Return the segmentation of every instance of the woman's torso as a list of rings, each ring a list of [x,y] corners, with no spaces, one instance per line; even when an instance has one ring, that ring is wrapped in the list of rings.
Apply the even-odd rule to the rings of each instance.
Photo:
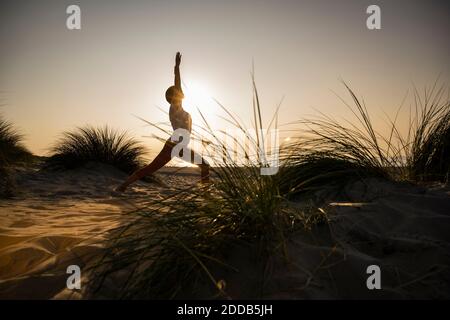
[[[181,128],[187,130],[191,133],[191,117],[189,113],[185,111],[182,107],[177,107],[172,105],[170,106],[169,115],[170,120],[173,130],[175,130]]]

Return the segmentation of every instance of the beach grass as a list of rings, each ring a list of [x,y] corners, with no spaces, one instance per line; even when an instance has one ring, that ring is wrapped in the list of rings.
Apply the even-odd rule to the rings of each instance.
[[[261,168],[265,166],[261,157],[264,153],[264,136],[253,137],[242,123],[223,106],[228,115],[228,119],[247,139],[257,153],[250,155],[244,146],[236,141],[237,152],[245,155],[238,160],[227,151],[227,146],[203,116],[204,124],[193,131],[193,138],[208,142],[208,153],[214,177],[211,184],[199,184],[187,186],[178,186],[176,191],[163,199],[149,200],[146,206],[135,211],[136,219],[115,232],[103,258],[93,268],[94,275],[90,288],[95,292],[101,288],[106,278],[117,272],[125,270],[130,275],[120,285],[120,297],[125,298],[142,297],[160,299],[190,297],[231,298],[227,285],[226,275],[240,272],[231,260],[234,252],[244,251],[242,260],[251,259],[258,267],[254,274],[256,285],[248,295],[255,297],[263,296],[266,280],[265,269],[269,256],[278,255],[285,258],[285,241],[294,230],[307,228],[316,223],[327,222],[324,210],[306,211],[289,206],[280,192],[279,175],[261,175]],[[254,108],[256,132],[262,132],[261,109],[257,91],[254,85]]]
[[[267,165],[264,158],[266,141],[263,135],[250,135],[242,122],[226,108],[220,105],[228,116],[228,122],[241,131],[256,152],[250,154],[238,140],[234,141],[240,155],[237,159],[227,150],[227,146],[203,116],[204,123],[193,131],[193,138],[207,143],[214,174],[213,183],[174,187],[171,193],[162,199],[149,200],[146,206],[130,213],[133,218],[131,222],[117,229],[107,245],[106,253],[93,268],[91,291],[100,290],[107,278],[124,271],[128,276],[119,285],[119,296],[123,298],[233,298],[237,288],[230,288],[227,282],[231,275],[239,273],[240,262],[247,261],[255,268],[252,276],[257,280],[246,297],[263,298],[268,275],[265,271],[270,257],[276,256],[289,262],[286,245],[295,231],[308,232],[318,224],[329,224],[330,218],[322,203],[314,203],[308,208],[292,205],[292,196],[301,196],[293,200],[308,201],[314,193],[325,189],[338,190],[348,182],[374,177],[387,180],[416,182],[437,172],[439,179],[448,174],[448,99],[444,102],[421,105],[416,117],[411,117],[411,131],[406,135],[401,134],[395,119],[390,122],[391,130],[385,137],[377,131],[364,104],[348,86],[344,84],[353,102],[353,106],[346,103],[358,121],[342,123],[323,114],[318,118],[299,121],[308,128],[300,132],[300,138],[280,147],[280,170],[274,175],[261,175],[261,168]],[[262,133],[261,109],[257,90],[254,84],[254,124],[256,131]],[[271,123],[278,127],[276,112]],[[242,253],[236,258],[236,252]]]
[[[27,159],[31,154],[26,148],[23,144],[23,135],[16,130],[11,123],[0,117],[0,166],[5,166],[22,161]]]
[[[410,108],[408,130],[402,133],[397,124],[400,107],[393,118],[388,120],[389,129],[387,134],[382,134],[374,128],[370,115],[364,103],[347,84],[343,83],[353,103],[351,104],[341,99],[354,116],[354,121],[339,121],[324,114],[316,118],[300,120],[297,124],[305,126],[306,130],[301,131],[300,137],[284,148],[285,165],[281,173],[283,176],[281,189],[286,196],[304,194],[329,188],[336,189],[352,180],[359,180],[370,177],[375,177],[395,181],[407,181],[415,183],[423,181],[448,181],[450,158],[449,144],[450,140],[450,105],[449,98],[445,96],[445,86],[438,87],[436,82],[429,90],[425,89],[423,94],[414,89],[414,106]]]
[[[31,154],[23,144],[23,137],[11,123],[0,117],[0,197],[10,197],[14,195],[15,181],[13,176],[12,167],[20,163],[25,163],[31,158]]]
[[[128,136],[127,132],[122,132],[112,129],[107,126],[102,127],[84,126],[72,131],[64,132],[61,139],[55,144],[51,150],[51,155],[46,162],[46,166],[51,168],[72,169],[82,166],[91,161],[111,165],[124,172],[130,173],[138,168],[142,163],[142,158],[147,150],[136,140]]]
[[[283,159],[285,164],[279,174],[283,177],[280,179],[282,192],[288,197],[300,195],[309,195],[320,190],[335,190],[353,180],[359,180],[370,177],[375,177],[394,180],[401,176],[404,168],[399,156],[402,152],[403,146],[398,146],[391,138],[387,138],[377,132],[373,125],[370,115],[365,105],[345,82],[344,85],[354,104],[350,104],[341,99],[355,117],[353,122],[349,121],[343,122],[321,113],[318,117],[300,120],[294,123],[307,129],[299,130],[298,137],[286,146],[283,151]],[[395,123],[392,123],[393,130],[396,130]]]
[[[431,88],[424,90],[422,94],[415,88],[414,93],[415,103],[408,136],[412,136],[411,141],[408,145],[407,150],[407,164],[409,171],[409,179],[416,181],[434,181],[449,182],[450,162],[450,100],[444,86],[439,86],[435,83]]]

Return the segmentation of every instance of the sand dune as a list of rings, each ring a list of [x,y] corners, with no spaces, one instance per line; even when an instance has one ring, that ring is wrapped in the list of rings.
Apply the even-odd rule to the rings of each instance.
[[[162,193],[171,192],[169,187],[154,183],[138,182],[121,198],[110,191],[125,179],[126,175],[109,166],[94,164],[89,164],[85,168],[63,172],[53,172],[33,170],[24,170],[17,173],[18,195],[14,199],[0,200],[0,298],[52,298],[66,288],[66,269],[69,264],[85,265],[94,257],[100,255],[102,248],[100,244],[109,231],[129,218],[125,213],[131,210],[150,197],[161,197]],[[177,184],[191,173],[179,172]],[[169,175],[171,171],[166,169],[161,175]],[[167,177],[166,182],[175,178]]]
[[[450,292],[450,197],[447,189],[434,190],[373,180],[367,181],[366,192],[361,192],[362,188],[361,183],[349,185],[345,193],[356,202],[334,202],[326,208],[332,220],[331,225],[316,229],[312,234],[299,233],[289,248],[293,262],[312,273],[298,273],[294,276],[282,268],[274,273],[279,277],[278,282],[285,285],[282,297],[315,298],[371,299],[450,298]],[[366,268],[370,265],[378,265],[381,270],[382,290],[368,290],[366,284],[367,277]]]
[[[346,189],[347,200],[332,199],[323,207],[329,214],[331,221],[329,225],[318,226],[311,233],[299,232],[288,244],[289,264],[276,257],[272,260],[267,271],[268,282],[265,289],[267,298],[323,298],[327,299],[344,298],[356,299],[369,298],[450,298],[450,194],[448,189],[438,186],[428,188],[372,180],[349,185]],[[170,184],[195,184],[197,169],[187,169],[177,173],[172,169],[167,169],[158,175],[167,184],[139,182],[123,198],[111,195],[112,188],[124,179],[125,175],[108,166],[91,164],[81,169],[57,173],[26,169],[17,173],[18,194],[16,198],[0,201],[0,298],[83,298],[83,294],[66,289],[66,267],[71,264],[85,266],[101,255],[103,248],[101,244],[110,230],[129,219],[124,213],[143,203],[149,198],[160,197],[171,192]],[[235,298],[251,298],[249,291],[258,284],[255,271],[258,262],[237,251],[229,260],[241,273],[226,275],[228,293]],[[379,265],[382,271],[382,290],[368,290],[366,286],[366,267],[372,264]]]

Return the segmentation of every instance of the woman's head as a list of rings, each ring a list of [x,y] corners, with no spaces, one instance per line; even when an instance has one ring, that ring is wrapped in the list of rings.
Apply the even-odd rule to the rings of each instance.
[[[181,102],[184,97],[184,95],[182,91],[176,87],[174,86],[170,86],[166,91],[165,96],[168,103],[173,104],[177,104],[181,103]]]

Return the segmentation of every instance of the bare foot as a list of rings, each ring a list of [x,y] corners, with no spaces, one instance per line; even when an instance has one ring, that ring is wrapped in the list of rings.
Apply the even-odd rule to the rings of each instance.
[[[212,183],[209,178],[210,177],[206,177],[202,178],[198,183],[201,185],[206,186],[213,184]]]

